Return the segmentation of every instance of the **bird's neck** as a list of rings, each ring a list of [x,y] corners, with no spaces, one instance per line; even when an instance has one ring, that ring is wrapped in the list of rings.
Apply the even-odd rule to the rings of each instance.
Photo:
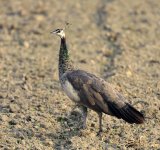
[[[59,54],[59,77],[60,77],[67,71],[69,71],[73,69],[73,68],[70,61],[69,56],[69,55],[66,43],[66,39],[67,38],[63,37],[61,38],[61,42]]]

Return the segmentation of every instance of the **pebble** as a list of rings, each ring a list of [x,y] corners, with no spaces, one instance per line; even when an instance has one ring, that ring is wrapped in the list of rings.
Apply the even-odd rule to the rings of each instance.
[[[21,141],[22,145],[25,145],[26,144],[25,140],[23,140]]]
[[[5,122],[6,121],[8,120],[8,116],[6,115],[2,115],[1,117],[0,115],[0,120]]]
[[[19,124],[16,124],[15,128],[20,129],[23,127]]]
[[[46,18],[42,15],[37,15],[36,14],[35,19],[40,22],[44,20]]]
[[[40,126],[43,128],[47,129],[51,126],[53,125],[49,122],[43,122],[45,123],[41,123]]]
[[[17,121],[15,120],[10,120],[9,123],[11,125],[16,125],[17,123]]]
[[[78,62],[85,64],[88,62],[84,59],[82,59]]]
[[[9,105],[10,111],[10,112],[15,113],[19,111],[20,109],[20,107],[16,104],[11,104]]]
[[[126,73],[127,77],[131,77],[132,75],[132,73],[129,69]]]
[[[30,46],[29,42],[25,41],[24,42],[23,44],[25,48],[29,48]]]
[[[109,56],[113,55],[113,51],[111,50],[106,50],[103,54],[103,56],[107,57],[111,57]]]
[[[45,140],[45,145],[48,146],[52,146],[53,144],[52,140],[48,139]]]

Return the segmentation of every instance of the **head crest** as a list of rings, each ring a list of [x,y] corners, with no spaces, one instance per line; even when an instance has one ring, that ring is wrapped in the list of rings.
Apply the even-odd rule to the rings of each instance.
[[[68,28],[70,24],[69,22],[65,22],[65,24],[64,28],[60,29],[58,29],[51,31],[52,34],[56,34],[57,35],[61,38],[64,38],[65,37],[65,33],[64,30]]]
[[[71,23],[70,23],[66,21],[65,23],[65,27],[63,28],[64,30],[70,27]]]

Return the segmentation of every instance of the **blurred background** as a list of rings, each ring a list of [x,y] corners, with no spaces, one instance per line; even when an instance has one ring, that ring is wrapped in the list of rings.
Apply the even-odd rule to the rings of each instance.
[[[87,149],[91,150],[110,149],[156,149],[160,148],[160,71],[160,4],[159,0],[130,0],[126,1],[122,0],[90,0],[86,1],[78,0],[68,0],[64,1],[60,0],[39,0],[35,1],[31,0],[0,0],[0,149],[29,149],[48,150],[57,149],[74,150],[79,149],[83,150]],[[145,124],[141,125],[129,125],[123,121],[106,115],[103,118],[103,127],[104,131],[100,137],[96,135],[98,128],[98,118],[93,111],[89,111],[86,130],[81,130],[81,115],[79,109],[73,110],[74,105],[61,90],[58,80],[58,55],[60,40],[58,37],[50,34],[51,30],[64,27],[66,21],[71,24],[66,30],[67,43],[70,51],[71,58],[76,66],[102,77],[106,80],[114,85],[119,91],[123,93],[130,103],[143,112],[147,116]]]

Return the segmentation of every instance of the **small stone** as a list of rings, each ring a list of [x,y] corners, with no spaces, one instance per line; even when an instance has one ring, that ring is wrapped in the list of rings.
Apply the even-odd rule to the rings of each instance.
[[[28,107],[28,103],[23,103],[22,102],[21,107],[23,110],[28,110],[29,106]]]
[[[103,56],[107,57],[111,57],[109,56],[113,55],[113,51],[111,50],[106,50],[103,54]]]
[[[91,123],[91,127],[95,127],[95,124],[93,123]]]
[[[0,120],[5,122],[6,121],[8,120],[8,116],[4,115],[3,114],[0,118]]]
[[[86,64],[87,63],[85,59],[82,59],[81,58],[80,63]]]
[[[34,126],[35,129],[39,129],[39,126],[35,125],[37,126]]]
[[[90,136],[92,138],[96,137],[96,135],[93,131],[92,133],[91,131]]]
[[[9,105],[10,111],[10,112],[15,113],[19,111],[20,109],[20,107],[16,104],[11,104]]]
[[[40,22],[44,20],[46,18],[42,15],[37,15],[36,14],[35,19]]]
[[[133,76],[132,75],[132,73],[129,69],[126,73],[127,77]]]
[[[51,126],[53,125],[49,122],[43,122],[45,123],[41,123],[40,126],[43,128],[47,129]]]
[[[26,144],[25,140],[23,140],[21,141],[22,145],[25,145]]]
[[[52,140],[48,139],[45,140],[45,145],[48,146],[52,146],[53,144]]]
[[[32,121],[32,117],[31,116],[28,116],[26,117],[26,121],[29,121],[27,122]]]
[[[15,127],[18,129],[21,129],[22,127],[22,126],[18,124],[17,123]]]
[[[29,48],[30,46],[29,42],[25,41],[24,42],[23,44],[25,48]]]
[[[8,122],[10,123],[8,124],[12,125],[16,125],[18,123],[14,120],[12,120]]]
[[[92,58],[91,62],[92,64],[96,64],[96,63]]]

